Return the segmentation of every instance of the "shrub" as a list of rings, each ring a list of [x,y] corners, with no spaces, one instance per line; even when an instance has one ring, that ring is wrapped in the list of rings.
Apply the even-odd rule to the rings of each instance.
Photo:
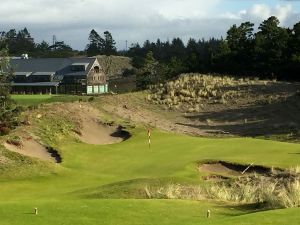
[[[7,140],[7,143],[14,145],[18,147],[21,147],[22,145],[22,141],[18,136],[15,136],[11,137],[11,138]]]
[[[225,181],[219,181],[207,184],[206,186],[192,185],[183,185],[171,183],[158,187],[147,186],[147,195],[153,198],[178,199],[186,199],[195,200],[212,199],[231,202],[241,204],[260,204],[267,208],[288,208],[300,206],[300,175],[297,167],[296,169],[288,170],[284,172],[277,173],[273,173],[267,176],[254,174]]]
[[[11,129],[10,128],[5,126],[1,126],[0,129],[0,135],[6,135],[10,133]]]

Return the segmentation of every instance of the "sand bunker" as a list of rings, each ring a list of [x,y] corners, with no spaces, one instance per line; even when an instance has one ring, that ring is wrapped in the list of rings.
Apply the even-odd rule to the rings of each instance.
[[[204,163],[199,165],[199,171],[204,172],[215,174],[220,174],[232,176],[240,176],[244,174],[241,174],[245,171],[244,175],[245,174],[255,173],[260,174],[267,174],[271,173],[271,169],[269,168],[264,167],[260,166],[252,165],[248,168],[249,165],[244,165],[236,164],[220,161],[216,162],[212,162]]]
[[[79,139],[83,142],[90,144],[96,144],[100,145],[117,143],[121,142],[125,139],[126,133],[127,132],[123,133],[118,127],[114,126],[110,126],[102,124],[95,119],[90,118],[92,119],[83,120],[82,126],[81,135],[79,135]]]
[[[84,104],[80,104],[78,108],[71,110],[76,110],[77,114],[78,126],[75,132],[78,136],[77,136],[82,142],[90,144],[103,145],[117,143],[121,142],[129,138],[130,134],[122,129],[123,127],[112,124],[104,124],[99,121],[100,112],[94,108]],[[74,104],[73,107],[77,107]]]
[[[4,143],[4,145],[8,150],[22,154],[28,156],[38,158],[42,160],[53,162],[57,162],[57,163],[61,162],[61,159],[58,153],[52,149],[48,148],[47,148],[39,143],[33,139],[28,139],[30,140],[26,140],[22,141],[22,146],[18,146],[8,143]]]

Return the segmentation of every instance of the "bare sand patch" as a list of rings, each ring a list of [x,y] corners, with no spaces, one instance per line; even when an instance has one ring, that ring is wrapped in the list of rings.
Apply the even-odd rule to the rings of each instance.
[[[6,142],[7,143],[4,143],[5,148],[11,151],[19,153],[23,155],[24,155],[41,159],[42,160],[53,162],[58,162],[58,161],[54,155],[53,157],[53,153],[51,154],[46,147],[37,142],[36,140],[32,139],[22,140],[22,144],[21,146],[17,146]]]
[[[77,135],[77,136],[82,142],[90,144],[103,145],[117,143],[121,142],[126,139],[130,136],[128,132],[124,131],[122,127],[117,125],[111,124],[106,124],[102,123],[99,119],[101,115],[100,111],[86,104],[73,104],[71,110],[77,111],[76,112],[77,129],[74,131]]]
[[[221,161],[217,161],[219,162],[211,162],[200,164],[198,168],[200,172],[204,172],[214,174],[219,174],[231,176],[241,176],[241,175],[253,173],[262,174],[266,175],[272,172],[272,169],[266,167],[254,165],[247,165],[235,164],[227,162]],[[277,170],[279,169],[275,169],[273,170]]]
[[[123,141],[124,139],[120,136],[114,136],[114,133],[116,133],[117,129],[115,126],[110,126],[101,124],[97,119],[93,118],[86,118],[82,123],[81,135],[79,135],[79,139],[83,142],[90,144],[96,144],[100,145],[118,143]]]

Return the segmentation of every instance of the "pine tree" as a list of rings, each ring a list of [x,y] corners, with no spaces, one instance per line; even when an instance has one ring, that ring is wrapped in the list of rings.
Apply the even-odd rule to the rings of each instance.
[[[10,84],[12,76],[11,69],[10,71],[9,64],[9,60],[8,53],[7,49],[1,49],[0,52],[0,84],[1,82],[0,89],[0,135],[3,135],[8,134],[11,129],[14,128],[17,122],[17,117],[19,113],[19,110],[15,108],[13,102],[10,97]]]
[[[117,50],[115,46],[116,43],[113,38],[111,33],[109,31],[105,31],[104,34],[104,41],[102,46],[103,52],[106,56],[115,55],[117,52]]]
[[[86,47],[86,51],[88,56],[93,56],[97,55],[102,54],[103,50],[104,40],[94,29],[92,29],[89,35],[88,41],[89,39],[89,43]]]

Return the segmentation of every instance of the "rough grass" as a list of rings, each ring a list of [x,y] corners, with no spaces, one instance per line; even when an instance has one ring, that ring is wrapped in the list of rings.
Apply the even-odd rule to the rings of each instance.
[[[162,104],[167,106],[172,109],[180,109],[189,112],[199,112],[204,106],[204,104],[213,104],[217,103],[226,104],[231,104],[237,101],[235,99],[249,97],[252,91],[251,88],[258,85],[263,87],[276,82],[277,81],[266,81],[268,80],[261,81],[257,79],[252,79],[244,78],[238,79],[228,76],[218,76],[198,74],[181,74],[178,79],[150,87],[150,93],[147,97],[148,100],[156,104]],[[260,103],[263,104],[269,104],[277,100],[277,96],[269,96]]]
[[[55,165],[51,164],[52,163],[45,162],[26,156],[13,152],[7,150],[2,146],[0,146],[0,180],[3,179],[14,179],[18,178],[19,179],[31,177],[34,177],[50,175],[51,173],[55,173],[56,170]]]

